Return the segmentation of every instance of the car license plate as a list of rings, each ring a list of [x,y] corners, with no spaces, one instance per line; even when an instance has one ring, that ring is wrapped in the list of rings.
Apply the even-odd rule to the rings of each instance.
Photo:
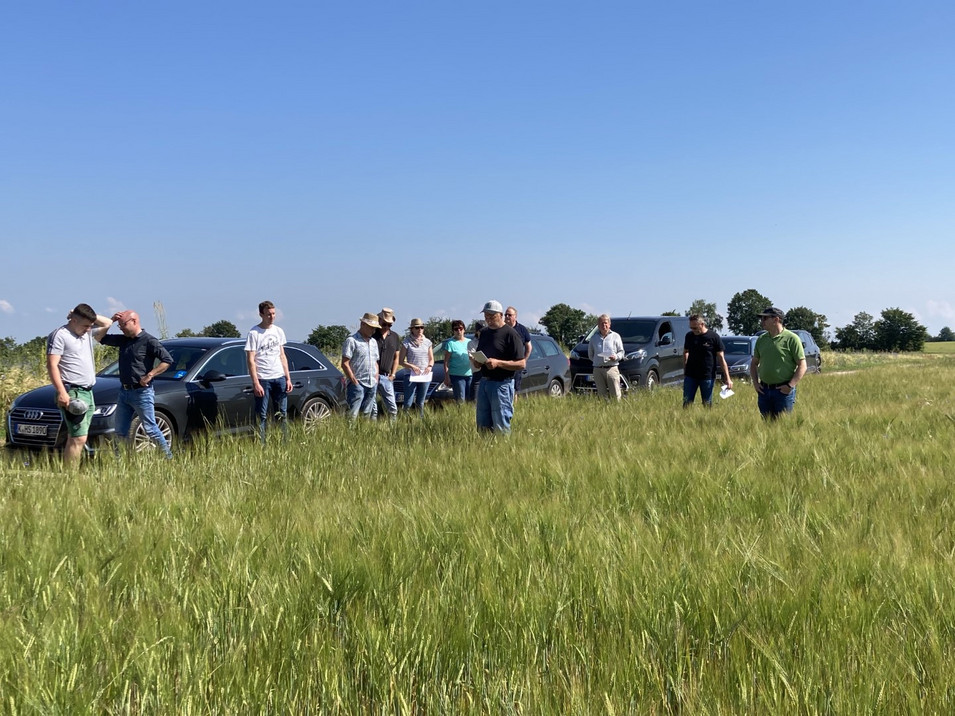
[[[16,430],[17,434],[21,435],[40,436],[45,437],[47,434],[48,426],[46,425],[18,424]]]

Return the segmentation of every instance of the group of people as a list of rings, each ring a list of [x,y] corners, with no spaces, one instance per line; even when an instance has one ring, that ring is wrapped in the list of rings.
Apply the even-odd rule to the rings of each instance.
[[[484,322],[478,321],[474,339],[466,338],[466,323],[458,318],[452,321],[452,336],[444,342],[444,383],[452,390],[456,402],[469,400],[475,381],[476,423],[480,431],[509,432],[515,395],[520,386],[520,377],[532,350],[530,332],[517,321],[517,310],[513,307],[504,308],[500,302],[491,299],[482,308]],[[377,416],[377,396],[381,397],[384,409],[393,421],[398,412],[394,382],[399,368],[405,368],[410,372],[404,390],[404,408],[422,413],[434,365],[434,344],[424,333],[425,323],[419,318],[412,319],[409,326],[409,336],[402,341],[393,330],[395,315],[392,309],[384,308],[377,314],[367,312],[360,318],[358,331],[347,338],[342,347],[342,369],[347,381],[347,414],[353,419],[363,415],[375,420]]]
[[[764,332],[757,337],[749,370],[751,379],[758,396],[758,407],[763,418],[774,419],[794,409],[796,394],[796,386],[807,370],[804,348],[798,336],[784,327],[784,312],[776,307],[768,307],[758,315]],[[720,335],[707,327],[701,314],[689,316],[690,330],[684,339],[683,360],[684,375],[683,390],[683,407],[692,406],[698,391],[704,407],[710,407],[718,368],[725,386],[732,391],[733,384]],[[621,399],[619,363],[626,357],[621,337],[611,329],[611,317],[605,313],[598,317],[598,329],[589,342],[588,354],[593,366],[593,378],[597,393],[600,397]]]
[[[68,432],[63,459],[76,465],[83,452],[95,407],[92,390],[96,377],[92,340],[119,348],[120,389],[115,418],[117,436],[128,441],[135,417],[168,459],[173,455],[156,421],[152,380],[171,366],[172,357],[159,340],[142,329],[138,313],[127,309],[108,317],[98,315],[88,304],[80,303],[68,314],[67,323],[50,333],[47,344],[47,368]],[[509,434],[520,378],[533,349],[528,330],[517,321],[517,310],[492,299],[484,304],[474,340],[465,336],[466,325],[461,319],[452,320],[452,336],[444,342],[445,383],[460,403],[470,398],[474,381],[477,430]],[[377,395],[392,421],[398,412],[394,381],[400,366],[410,370],[404,393],[404,408],[422,412],[434,363],[433,342],[424,335],[424,321],[412,318],[408,337],[403,340],[392,330],[396,320],[393,309],[383,307],[378,314],[364,313],[357,329],[342,345],[342,369],[347,381],[347,414],[377,417]],[[750,372],[761,415],[773,419],[794,409],[797,385],[806,372],[805,352],[798,336],[783,327],[784,312],[771,306],[759,314],[764,331],[756,341]],[[284,331],[275,324],[276,310],[271,300],[259,303],[260,322],[250,329],[245,343],[260,438],[264,443],[270,409],[287,433],[287,395],[292,389]],[[717,369],[721,369],[724,383],[731,390],[733,385],[719,334],[707,328],[702,316],[693,314],[684,344],[684,408],[692,404],[698,391],[704,406],[711,406]],[[598,396],[621,399],[619,365],[625,356],[622,338],[611,329],[610,316],[603,313],[588,347]],[[119,334],[108,333],[113,324],[118,324]]]
[[[171,366],[172,358],[160,341],[143,330],[137,313],[133,311],[118,312],[109,318],[98,314],[88,304],[80,303],[67,315],[67,323],[50,334],[47,343],[47,371],[56,392],[56,403],[62,412],[67,430],[64,458],[68,464],[76,465],[83,453],[95,408],[92,390],[97,379],[92,340],[119,348],[119,374],[121,386],[114,419],[117,433],[122,439],[128,439],[135,415],[140,421],[145,431],[169,459],[173,457],[170,448],[156,422],[152,380]],[[114,322],[119,326],[120,334],[108,333]]]

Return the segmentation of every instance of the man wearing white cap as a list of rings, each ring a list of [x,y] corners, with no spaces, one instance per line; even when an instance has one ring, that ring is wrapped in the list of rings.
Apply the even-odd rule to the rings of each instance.
[[[365,313],[360,320],[358,331],[346,339],[342,348],[342,370],[348,381],[347,389],[348,417],[354,419],[360,413],[372,418],[379,378],[379,354],[378,345],[374,338],[375,329],[381,327],[378,318],[374,313]]]
[[[513,413],[514,391],[513,372],[523,370],[526,364],[524,344],[519,334],[510,326],[505,323],[503,314],[504,310],[500,302],[492,300],[484,305],[483,312],[487,325],[481,332],[477,348],[481,355],[479,360],[472,359],[472,365],[475,371],[480,370],[481,378],[477,388],[476,423],[479,431],[490,431],[508,434]]]
[[[68,322],[51,333],[47,340],[47,369],[51,382],[56,390],[56,402],[64,418],[68,434],[63,456],[66,463],[72,466],[77,465],[87,440],[89,426],[95,409],[92,391],[96,371],[91,337],[97,339],[107,331],[111,324],[109,317],[99,316],[88,304],[80,303],[68,315]]]

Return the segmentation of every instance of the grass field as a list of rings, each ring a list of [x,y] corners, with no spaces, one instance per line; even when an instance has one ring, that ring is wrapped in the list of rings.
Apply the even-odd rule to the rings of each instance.
[[[928,355],[835,362],[800,384],[795,414],[774,424],[760,421],[749,385],[710,410],[681,410],[675,389],[637,395],[615,405],[579,398],[521,400],[510,439],[477,436],[470,411],[450,409],[390,426],[332,420],[318,436],[301,434],[259,450],[250,439],[199,441],[169,465],[151,455],[101,459],[68,476],[47,460],[5,456],[0,481],[0,708],[9,713],[463,713],[540,714],[715,713],[951,713],[955,707],[955,509],[951,457],[955,439],[955,358]]]
[[[926,353],[941,354],[955,354],[955,341],[948,341],[946,342],[935,342],[927,343],[923,346]]]

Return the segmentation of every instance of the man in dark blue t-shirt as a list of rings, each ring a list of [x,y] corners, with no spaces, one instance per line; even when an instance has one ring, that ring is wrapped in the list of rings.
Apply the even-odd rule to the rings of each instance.
[[[482,330],[478,341],[477,350],[483,354],[484,361],[472,359],[472,368],[476,371],[480,370],[481,379],[478,385],[476,403],[476,423],[479,431],[491,431],[508,434],[513,413],[514,386],[513,375],[515,371],[523,370],[526,364],[521,336],[511,327],[505,324],[501,302],[491,300],[485,304],[483,311],[487,326]]]
[[[171,458],[172,454],[168,444],[156,422],[154,404],[155,400],[152,379],[163,372],[171,365],[173,360],[167,349],[153,336],[142,330],[137,312],[129,310],[116,313],[111,319],[119,325],[123,335],[108,334],[97,337],[101,344],[119,347],[119,368],[121,387],[115,418],[116,434],[122,439],[128,441],[134,412],[138,416],[146,433],[163,451],[167,458]]]
[[[504,313],[504,318],[505,324],[511,326],[518,334],[521,338],[524,348],[524,356],[525,362],[529,359],[532,351],[532,346],[530,334],[527,328],[517,321],[517,310],[512,306],[508,306]],[[513,372],[515,398],[520,389],[523,370]]]

